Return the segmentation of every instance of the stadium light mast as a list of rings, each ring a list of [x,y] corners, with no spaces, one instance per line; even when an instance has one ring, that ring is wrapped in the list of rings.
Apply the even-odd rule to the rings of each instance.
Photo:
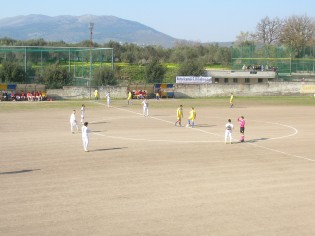
[[[92,23],[89,23],[89,28],[88,26],[90,33],[90,64],[89,79],[89,94],[91,100],[91,89],[92,73],[92,48],[93,44],[92,37],[93,33],[94,23],[90,22]]]

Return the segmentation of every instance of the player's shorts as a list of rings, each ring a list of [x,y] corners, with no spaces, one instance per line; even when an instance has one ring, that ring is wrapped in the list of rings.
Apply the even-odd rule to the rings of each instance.
[[[240,133],[244,133],[245,129],[245,127],[240,127]]]

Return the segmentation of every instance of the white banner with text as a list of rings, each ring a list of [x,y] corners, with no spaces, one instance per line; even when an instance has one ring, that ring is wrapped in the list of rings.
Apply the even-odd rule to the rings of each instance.
[[[205,84],[212,83],[212,77],[193,76],[176,76],[176,83],[181,84]]]

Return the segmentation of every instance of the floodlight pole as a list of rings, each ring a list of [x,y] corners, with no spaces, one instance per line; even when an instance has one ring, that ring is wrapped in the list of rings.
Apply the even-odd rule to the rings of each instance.
[[[89,27],[88,27],[90,31],[90,64],[89,79],[89,97],[91,100],[91,89],[92,73],[92,45],[93,47],[92,37],[94,25],[94,23],[89,23]]]

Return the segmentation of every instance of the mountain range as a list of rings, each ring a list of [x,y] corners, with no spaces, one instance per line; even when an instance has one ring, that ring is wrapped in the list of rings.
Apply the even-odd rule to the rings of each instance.
[[[5,37],[18,40],[43,39],[47,41],[63,41],[67,43],[77,43],[86,40],[90,40],[90,36],[89,23],[94,22],[94,27],[92,33],[92,38],[93,42],[101,43],[105,43],[111,40],[116,42],[127,43],[134,43],[140,45],[159,45],[165,47],[171,47],[176,43],[177,39],[137,22],[123,19],[113,16],[101,16],[89,15],[75,16],[65,15],[52,17],[44,15],[32,14],[31,15],[10,17],[0,19],[0,39]]]

